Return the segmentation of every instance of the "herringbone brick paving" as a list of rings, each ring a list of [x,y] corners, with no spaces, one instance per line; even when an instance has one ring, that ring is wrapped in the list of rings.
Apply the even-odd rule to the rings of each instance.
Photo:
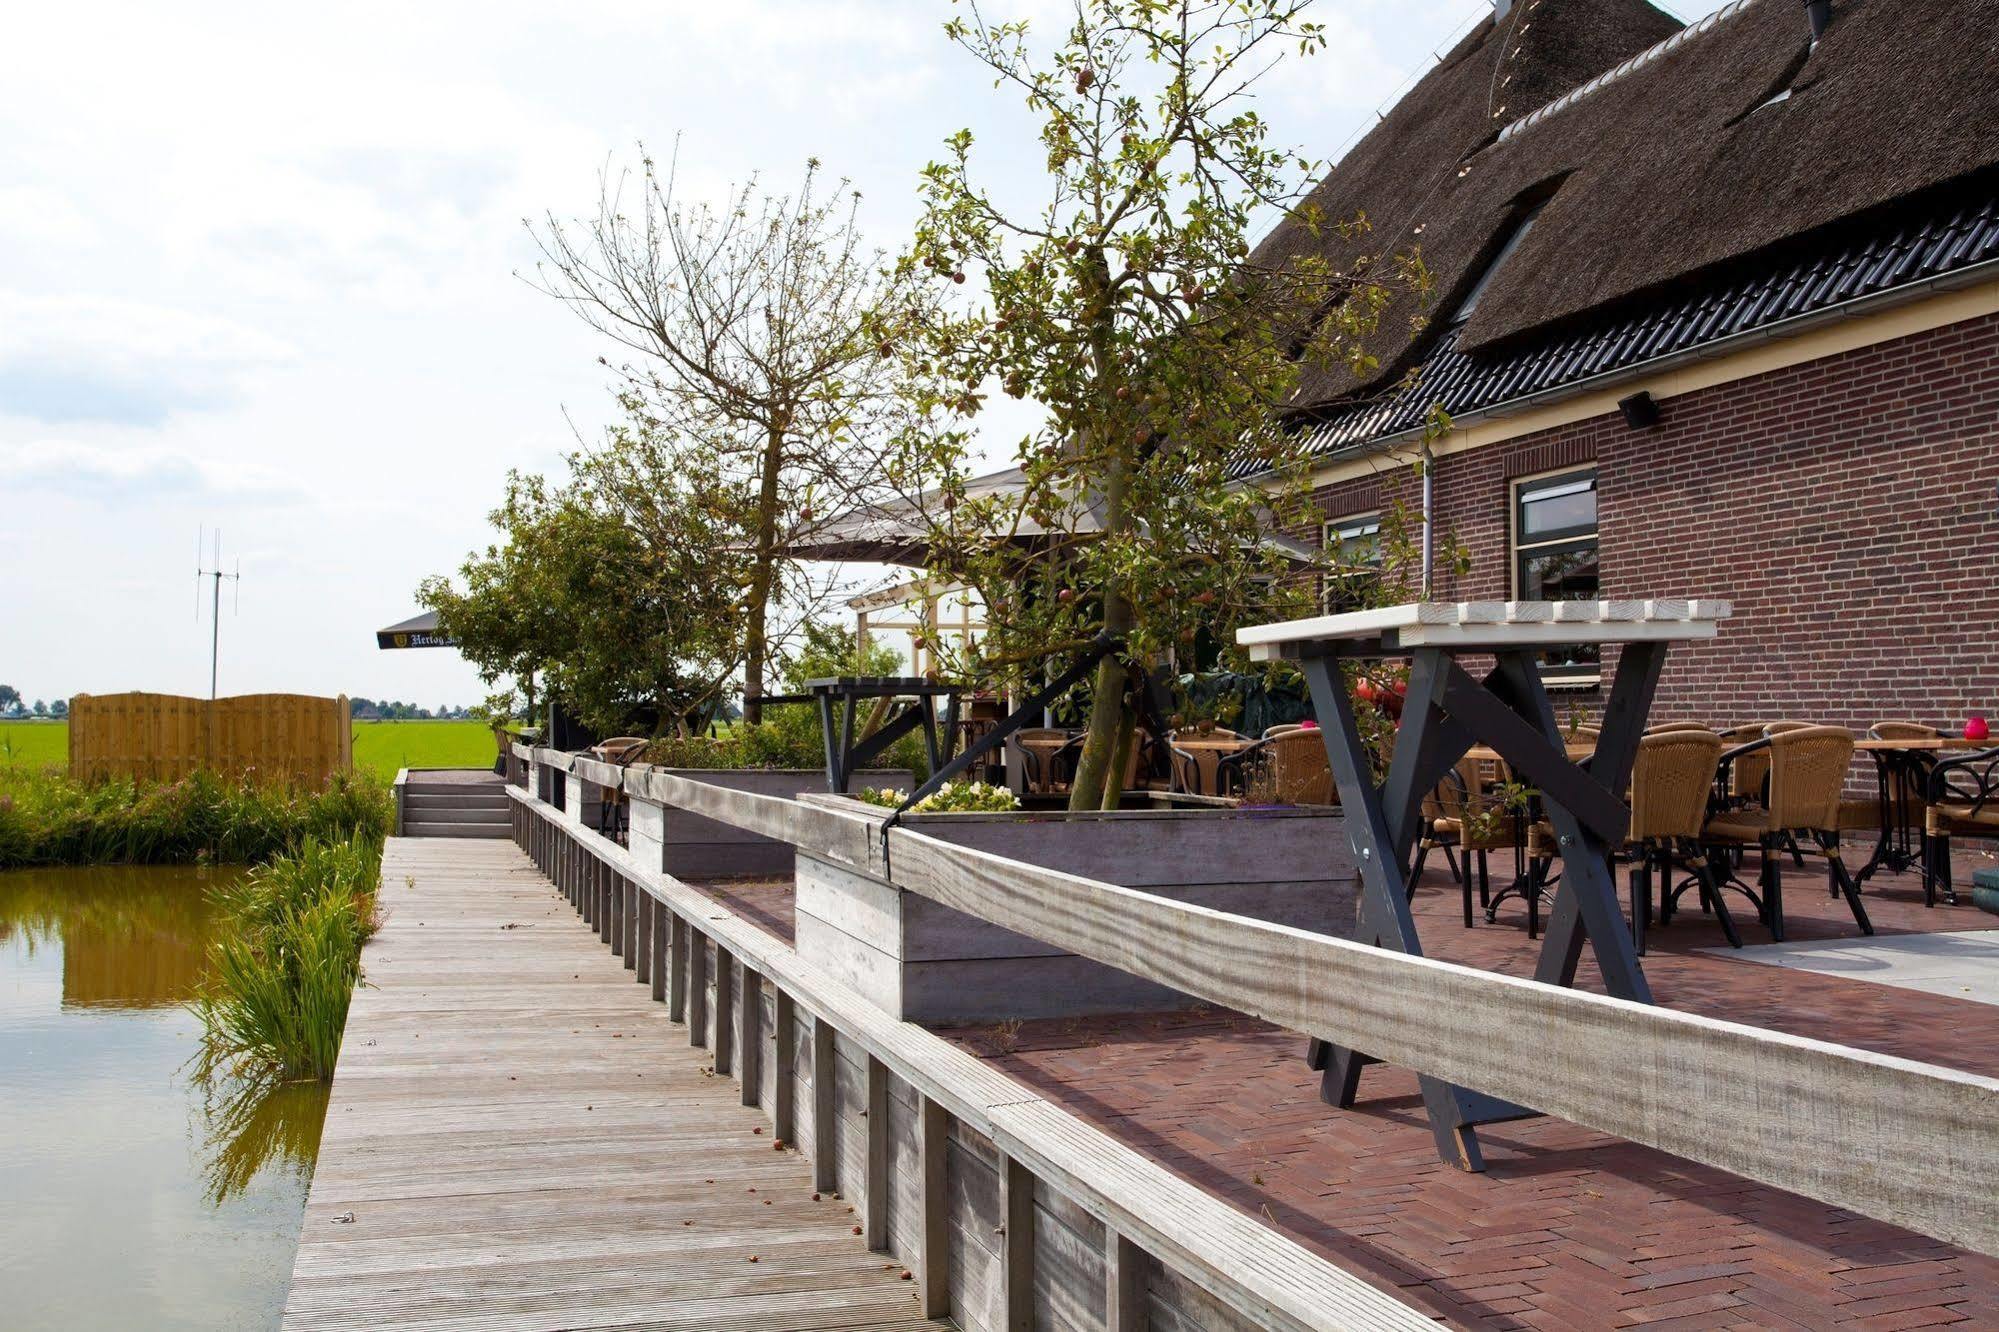
[[[1999,1261],[1568,1123],[1544,1117],[1481,1128],[1489,1169],[1469,1175],[1438,1162],[1412,1074],[1379,1066],[1367,1069],[1358,1106],[1344,1113],[1321,1104],[1298,1037],[1230,1011],[1206,1011],[1031,1022],[1009,1029],[955,1029],[942,1032],[1100,1127],[1326,1255],[1467,1328],[1858,1328],[1999,1327]],[[1725,943],[1714,925],[1690,910],[1653,935],[1645,971],[1662,1005],[1999,1075],[1999,1007],[1701,952]],[[1431,956],[1511,974],[1531,973],[1536,949],[1513,902],[1494,925],[1462,928],[1457,885],[1432,865],[1415,899],[1419,926]],[[1980,929],[1992,922],[1968,906],[1924,908],[1913,877],[1880,875],[1869,882],[1866,901],[1879,933]],[[1792,940],[1854,936],[1853,921],[1809,872],[1786,876],[1786,907]],[[783,937],[792,933],[788,883],[743,883],[711,888],[716,897]],[[1737,915],[1747,943],[1767,939],[1744,905]],[[1962,851],[1959,884],[1991,855]],[[1493,863],[1495,886],[1512,872],[1501,855]],[[1601,988],[1587,961],[1579,985]]]

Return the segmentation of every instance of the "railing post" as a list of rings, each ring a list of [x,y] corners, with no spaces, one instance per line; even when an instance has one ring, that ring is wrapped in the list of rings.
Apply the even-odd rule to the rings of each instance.
[[[689,967],[689,927],[677,911],[670,911],[668,953],[670,970],[668,980],[668,1005],[670,1022],[686,1022]]]
[[[833,1025],[822,1016],[814,1015],[812,1042],[813,1116],[813,1174],[815,1191],[830,1192],[837,1190],[837,1104],[835,1067],[837,1060]]]
[[[762,1056],[762,975],[747,962],[740,965],[741,989],[738,1004],[737,1060],[740,1069],[741,1105],[759,1106]]]
[[[635,882],[630,887],[636,904],[634,945],[630,952],[630,957],[634,964],[635,981],[642,984],[650,983],[652,968],[652,937],[654,908],[650,894],[643,892]]]
[[[1033,1304],[1035,1243],[1033,1175],[1020,1163],[1002,1151],[998,1158],[1002,1236],[1001,1296],[1003,1307],[998,1325],[1005,1332],[1034,1332]]]
[[[781,984],[774,987],[774,1083],[773,1116],[774,1132],[779,1140],[789,1142],[795,1141],[796,1116],[795,1103],[795,1007],[791,997]]]
[[[889,1246],[888,1215],[891,1159],[889,1135],[889,1075],[886,1066],[871,1054],[866,1061],[865,1091],[866,1105],[865,1192],[863,1202],[865,1243],[871,1251],[885,1251]]]
[[[611,872],[622,902],[623,927],[623,958],[626,969],[636,972],[639,937],[638,907],[639,901],[638,885],[613,868]]]
[[[717,1075],[728,1076],[734,1071],[735,1020],[733,1011],[735,995],[733,955],[717,940],[716,947],[714,977],[715,988],[713,1054],[714,1069]]]
[[[668,962],[667,946],[669,935],[670,912],[665,903],[654,898],[647,892],[646,899],[649,904],[650,928],[648,938],[650,999],[656,1003],[665,999]]]
[[[918,1271],[921,1313],[926,1318],[940,1318],[949,1314],[949,1213],[947,1195],[948,1116],[943,1106],[918,1091],[918,1128],[920,1165]]]
[[[1107,1225],[1105,1236],[1105,1262],[1107,1310],[1106,1332],[1137,1332],[1145,1326],[1144,1273],[1144,1256],[1142,1250],[1113,1227]]]
[[[706,937],[688,921],[688,952],[686,1010],[690,1045],[705,1048],[708,1044],[708,962]]]

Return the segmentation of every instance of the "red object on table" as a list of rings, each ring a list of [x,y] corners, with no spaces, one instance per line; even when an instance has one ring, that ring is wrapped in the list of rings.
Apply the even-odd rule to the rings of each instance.
[[[1984,741],[1990,738],[1990,730],[1986,720],[1983,716],[1975,715],[1968,718],[1963,731],[1964,738],[1975,741]]]

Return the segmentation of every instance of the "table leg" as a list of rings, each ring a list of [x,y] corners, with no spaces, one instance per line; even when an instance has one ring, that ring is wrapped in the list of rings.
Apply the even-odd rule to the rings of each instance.
[[[836,739],[833,708],[833,696],[829,693],[821,692],[818,699],[820,709],[829,791],[836,794],[844,792],[846,784],[840,761],[840,752]]]
[[[1586,824],[1558,791],[1543,785],[1544,805],[1565,863],[1536,972],[1536,980],[1565,986],[1572,984],[1586,936],[1612,995],[1651,1003],[1651,994],[1618,901],[1617,887],[1609,866],[1611,844],[1598,828]],[[1665,656],[1663,644],[1635,643],[1625,645],[1588,781],[1601,792],[1613,795],[1620,805]],[[1532,653],[1510,652],[1499,655],[1496,673],[1505,687],[1505,701],[1559,752],[1563,741]]]
[[[1302,663],[1314,697],[1361,881],[1360,941],[1414,955],[1422,954],[1407,896],[1407,857],[1413,845],[1423,795],[1471,744],[1470,736],[1443,714],[1441,706],[1446,661],[1434,650],[1415,654],[1395,756],[1385,783],[1376,786],[1337,660],[1315,657]],[[1440,1157],[1465,1170],[1484,1168],[1473,1124],[1528,1112],[1421,1074],[1419,1083]],[[1317,1041],[1308,1052],[1308,1064],[1322,1071],[1322,1098],[1344,1108],[1357,1096],[1359,1071],[1370,1059],[1364,1053]]]

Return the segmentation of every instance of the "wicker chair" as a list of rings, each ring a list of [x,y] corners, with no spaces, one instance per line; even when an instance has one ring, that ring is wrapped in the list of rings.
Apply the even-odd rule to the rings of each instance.
[[[1948,903],[1957,903],[1949,842],[1953,835],[1999,838],[1999,747],[1945,758],[1931,768],[1925,793],[1922,857],[1925,903],[1934,907],[1939,887]]]
[[[1490,911],[1493,905],[1490,890],[1488,852],[1513,846],[1512,817],[1487,790],[1486,763],[1468,758],[1460,761],[1423,803],[1425,835],[1419,844],[1416,872],[1411,879],[1412,888],[1430,849],[1443,848],[1448,857],[1454,848],[1463,860],[1450,862],[1461,885],[1464,926],[1473,926],[1474,873],[1479,906]]]
[[[1273,729],[1261,740],[1236,753],[1222,757],[1216,765],[1216,794],[1233,795],[1261,803],[1289,805],[1336,806],[1338,802],[1323,735],[1315,728],[1288,726]]]
[[[1937,740],[1942,734],[1937,728],[1920,723],[1905,721],[1891,720],[1877,722],[1868,729],[1870,737],[1879,740]]]
[[[1082,736],[1063,728],[1022,728],[1009,740],[1009,757],[1018,756],[1022,764],[1023,775],[1022,790],[1033,794],[1055,794],[1068,790],[1080,756]],[[1039,741],[1056,747],[1050,749],[1045,746],[1030,748],[1026,742]]]
[[[1697,732],[1711,734],[1717,734],[1707,723],[1687,720],[1656,723],[1648,727],[1644,734],[1648,736],[1681,732]]]
[[[1702,831],[1722,752],[1721,737],[1705,727],[1660,732],[1642,737],[1632,768],[1631,821],[1625,848],[1633,863],[1630,873],[1631,921],[1634,944],[1639,953],[1645,953],[1647,929],[1651,925],[1653,873],[1660,873],[1660,923],[1668,922],[1686,886],[1697,886],[1703,910],[1713,911],[1731,947],[1742,947],[1741,940],[1701,846]],[[1684,869],[1690,878],[1675,890],[1671,882],[1676,869]]]
[[[1181,748],[1179,742],[1184,738],[1203,741],[1220,740],[1241,740],[1245,747],[1254,742],[1232,730],[1216,727],[1206,732],[1169,731],[1167,736],[1174,790],[1203,796],[1221,794],[1219,765],[1225,755],[1214,753],[1209,758]]]
[[[1874,933],[1855,883],[1840,857],[1838,825],[1841,793],[1853,754],[1854,738],[1850,732],[1838,727],[1804,726],[1774,730],[1763,738],[1727,751],[1722,760],[1737,763],[1762,754],[1769,770],[1765,805],[1727,810],[1710,819],[1702,833],[1703,845],[1734,850],[1759,850],[1761,895],[1733,876],[1723,885],[1744,892],[1757,906],[1775,941],[1784,939],[1781,855],[1788,839],[1793,854],[1803,855],[1802,835],[1827,862],[1830,887],[1845,898],[1864,935]]]
[[[622,844],[628,832],[629,816],[626,798],[622,790],[607,789],[603,791],[599,802],[598,833]],[[644,753],[650,742],[646,737],[620,736],[604,740],[591,748],[591,752],[602,761],[621,768],[628,767]]]

